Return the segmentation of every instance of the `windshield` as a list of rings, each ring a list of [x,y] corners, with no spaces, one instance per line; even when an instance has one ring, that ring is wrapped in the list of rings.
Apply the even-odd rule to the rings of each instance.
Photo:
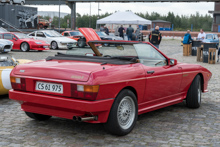
[[[100,36],[107,36],[107,34],[103,32],[95,32]]]
[[[212,35],[211,34],[207,34],[206,37],[206,39],[212,39]]]
[[[70,35],[73,36],[83,36],[83,34],[82,33],[77,31],[78,32],[70,32]]]
[[[20,39],[22,39],[31,38],[25,34],[21,33],[13,33]]]
[[[139,62],[147,66],[162,66],[167,65],[167,61],[165,57],[149,44],[141,44],[143,43],[131,44],[126,43],[115,45],[117,44],[105,43],[104,43],[95,48],[99,49],[98,50],[102,55],[102,57],[104,57],[112,59],[122,59],[124,60],[125,58],[129,60],[129,61],[133,59],[138,59],[138,63]],[[90,48],[84,48],[83,50],[80,48],[75,48],[67,51],[66,54],[71,55],[91,56],[94,56],[94,53],[92,49]]]
[[[63,37],[61,34],[55,31],[46,31],[44,32],[47,37]]]

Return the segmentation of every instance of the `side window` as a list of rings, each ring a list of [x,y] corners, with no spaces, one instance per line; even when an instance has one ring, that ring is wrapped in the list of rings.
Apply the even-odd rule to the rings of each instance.
[[[35,36],[40,37],[46,37],[43,32],[37,32],[37,35]]]
[[[1,33],[0,35],[0,39],[3,39],[3,35]]]
[[[69,36],[69,33],[64,33],[64,36]]]
[[[35,32],[34,32],[30,34],[28,35],[30,36],[35,36]]]
[[[134,44],[135,49],[138,55],[138,57],[141,63],[147,66],[155,67],[158,66],[163,66],[167,65],[167,61],[165,57],[154,48],[151,45],[147,44]]]
[[[12,34],[4,34],[4,39],[7,39],[12,40],[13,39]]]
[[[214,34],[214,38],[217,39],[218,39],[218,38],[217,34]]]

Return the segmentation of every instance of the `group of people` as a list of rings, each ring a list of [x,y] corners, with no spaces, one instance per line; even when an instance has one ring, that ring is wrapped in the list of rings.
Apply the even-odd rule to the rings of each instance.
[[[190,44],[193,40],[190,33],[190,30],[187,30],[187,32],[184,36],[183,40],[183,44]],[[206,33],[202,30],[204,29],[200,29],[200,32],[197,37],[198,40],[204,40],[206,37]]]
[[[126,31],[125,30],[125,29],[122,24],[119,28],[114,31],[117,31],[119,36],[123,38],[124,40],[124,33],[126,32],[126,34],[128,38],[128,40],[132,40],[132,36],[134,32],[135,33],[135,40],[138,41],[140,33],[141,33],[140,30],[139,26],[136,27],[138,28],[134,31],[134,30],[131,26],[130,24],[129,26],[126,30]],[[150,42],[156,47],[159,49],[159,45],[162,39],[162,35],[159,30],[159,26],[156,26],[154,30],[151,33],[150,31],[149,38],[149,42]],[[107,27],[105,25],[104,28],[100,28],[100,31],[104,31],[107,35],[109,35],[109,31]]]

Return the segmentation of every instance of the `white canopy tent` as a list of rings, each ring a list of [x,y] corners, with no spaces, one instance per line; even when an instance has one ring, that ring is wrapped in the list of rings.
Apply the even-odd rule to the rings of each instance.
[[[117,12],[111,15],[101,19],[97,20],[97,24],[133,24],[142,25],[147,24],[151,25],[151,21],[143,18],[137,15],[130,11],[125,11],[127,12]]]

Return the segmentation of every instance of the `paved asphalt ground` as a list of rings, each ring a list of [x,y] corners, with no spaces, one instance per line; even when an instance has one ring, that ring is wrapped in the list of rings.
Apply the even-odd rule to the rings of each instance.
[[[163,40],[160,49],[170,57],[175,58],[180,62],[194,63],[199,64],[209,69],[213,74],[208,86],[209,92],[202,95],[202,106],[198,109],[192,109],[186,108],[184,102],[179,104],[144,114],[139,116],[137,123],[133,131],[126,136],[120,137],[107,134],[104,129],[102,124],[77,123],[70,120],[54,117],[47,121],[41,122],[34,121],[26,116],[20,109],[20,105],[17,103],[9,99],[7,95],[0,98],[0,146],[10,146],[17,147],[22,146],[57,147],[68,146],[75,147],[86,146],[90,147],[94,146],[121,147],[141,147],[150,146],[155,147],[160,146],[164,147],[181,146],[187,146],[185,147],[196,146],[203,147],[207,146],[220,147],[220,64],[218,63],[213,65],[199,62],[196,61],[196,57],[192,56],[186,57],[182,57],[182,48],[180,45],[180,41],[174,40]],[[52,51],[36,52],[34,51],[25,53],[21,52],[14,52],[9,53],[18,59],[23,58],[35,60],[43,59],[50,55],[54,55],[57,51],[51,50]],[[61,52],[65,52],[63,49]]]

